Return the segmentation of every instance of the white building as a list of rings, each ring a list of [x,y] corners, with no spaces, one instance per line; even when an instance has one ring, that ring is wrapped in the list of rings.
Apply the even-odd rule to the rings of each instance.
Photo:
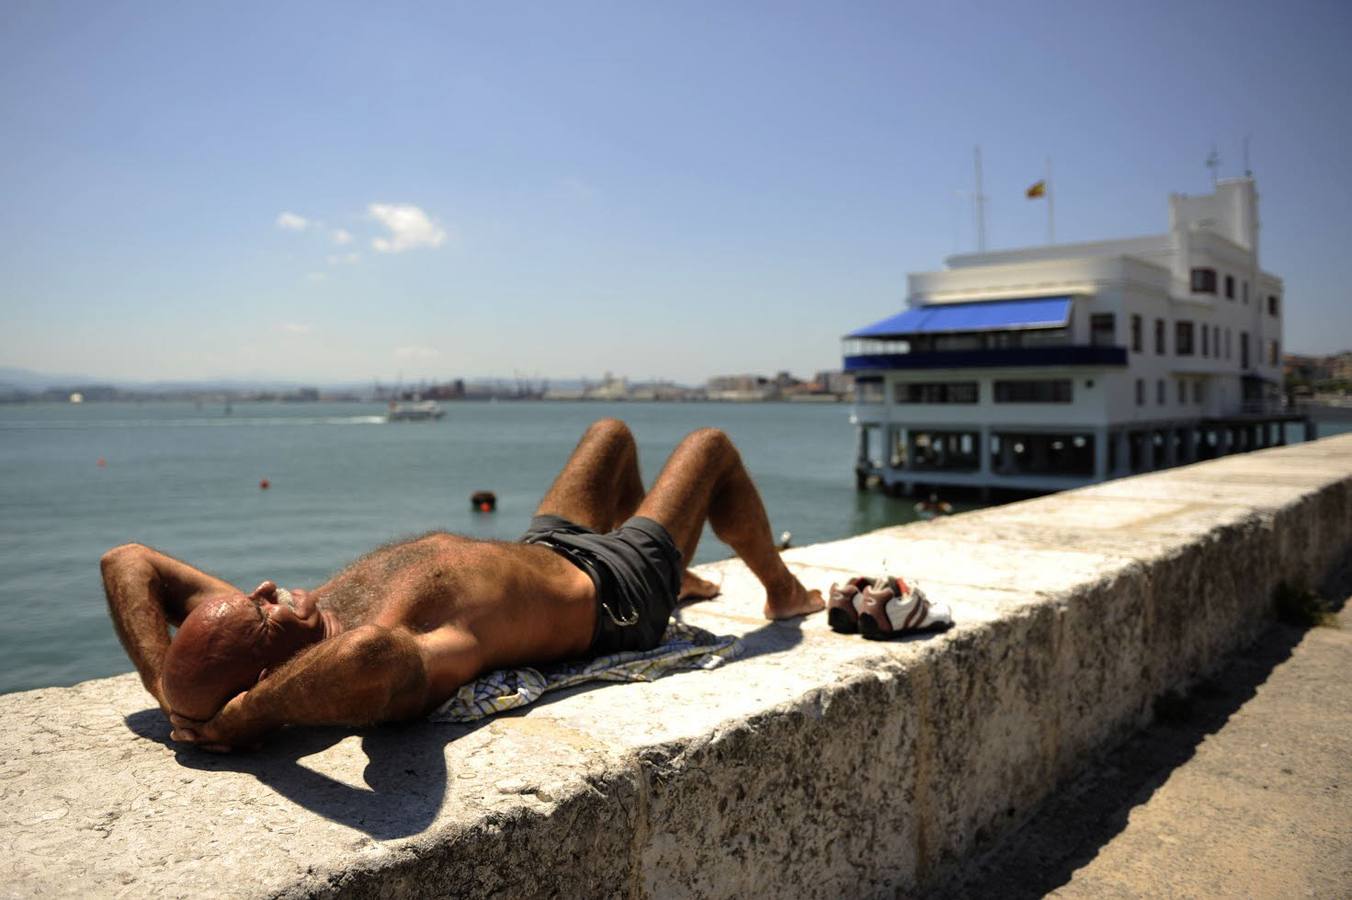
[[[1259,266],[1259,226],[1255,182],[1249,177],[1221,181],[1212,195],[1170,197],[1170,231],[1155,236],[953,256],[944,270],[909,275],[909,309],[846,336],[844,370],[855,375],[860,484],[877,477],[889,489],[911,489],[915,484],[1058,489],[1283,441],[1286,416],[1280,412],[1282,282]]]
[[[706,385],[706,394],[709,400],[731,402],[753,402],[773,399],[778,393],[778,386],[772,381],[762,376],[752,374],[715,376],[708,379]]]

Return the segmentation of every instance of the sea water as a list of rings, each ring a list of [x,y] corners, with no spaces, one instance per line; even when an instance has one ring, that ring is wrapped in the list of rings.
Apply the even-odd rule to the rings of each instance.
[[[351,560],[383,543],[435,529],[509,541],[523,532],[538,501],[590,422],[608,415],[628,420],[639,443],[642,474],[649,486],[679,438],[698,427],[719,426],[733,437],[762,493],[774,532],[791,531],[795,545],[838,538],[914,519],[912,502],[854,489],[854,436],[847,404],[448,403],[444,420],[386,424],[380,404],[235,404],[229,415],[221,404],[143,403],[0,405],[0,693],[73,682],[131,670],[107,617],[97,563],[102,552],[125,541],[143,542],[249,590],[265,578],[284,586],[314,587]],[[696,561],[723,559],[732,552],[706,532]],[[474,512],[468,497],[480,489],[497,493],[497,512]]]

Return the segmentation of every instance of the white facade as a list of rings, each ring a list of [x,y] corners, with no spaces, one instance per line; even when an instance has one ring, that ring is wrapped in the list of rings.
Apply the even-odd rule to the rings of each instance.
[[[1043,488],[1063,487],[1233,449],[1227,437],[1197,430],[1208,423],[1274,412],[1280,383],[1283,295],[1281,280],[1259,268],[1257,194],[1251,177],[1221,181],[1212,195],[1170,197],[1170,231],[1156,236],[953,256],[942,271],[915,273],[908,278],[911,309],[1038,298],[1070,298],[1065,327],[887,335],[885,322],[847,338],[845,366],[857,379],[855,418],[861,429],[860,467],[888,483],[967,484]],[[928,443],[949,434],[942,470],[924,469]],[[1018,460],[1002,449],[1000,435],[1011,436]],[[1050,434],[1049,439],[1021,440],[1018,435]],[[1039,402],[1003,402],[1036,395]]]

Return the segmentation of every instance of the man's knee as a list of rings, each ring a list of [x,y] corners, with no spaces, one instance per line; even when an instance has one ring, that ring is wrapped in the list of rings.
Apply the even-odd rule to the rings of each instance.
[[[634,439],[631,431],[625,422],[616,418],[604,418],[590,424],[585,436],[588,440],[593,440],[630,445],[634,445]]]
[[[704,457],[720,459],[736,455],[737,451],[731,440],[725,432],[716,428],[708,427],[699,429],[687,435],[682,441],[678,449]]]

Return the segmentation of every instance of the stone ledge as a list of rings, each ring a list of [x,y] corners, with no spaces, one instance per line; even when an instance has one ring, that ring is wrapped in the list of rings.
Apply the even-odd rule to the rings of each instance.
[[[414,725],[366,730],[294,730],[276,738],[262,753],[224,758],[176,748],[133,675],[0,697],[0,896],[181,895],[282,896],[599,896],[890,895],[916,887],[1025,815],[1061,780],[1150,716],[1151,699],[1212,669],[1262,627],[1272,589],[1282,580],[1314,582],[1352,543],[1352,435],[1238,456],[788,552],[786,557],[809,585],[824,586],[844,572],[886,569],[912,577],[953,608],[958,625],[943,635],[879,644],[831,633],[820,616],[803,623],[764,623],[754,582],[736,561],[706,567],[724,582],[725,597],[684,609],[685,619],[713,631],[743,635],[748,655],[720,670],[580,690],[475,726]]]

